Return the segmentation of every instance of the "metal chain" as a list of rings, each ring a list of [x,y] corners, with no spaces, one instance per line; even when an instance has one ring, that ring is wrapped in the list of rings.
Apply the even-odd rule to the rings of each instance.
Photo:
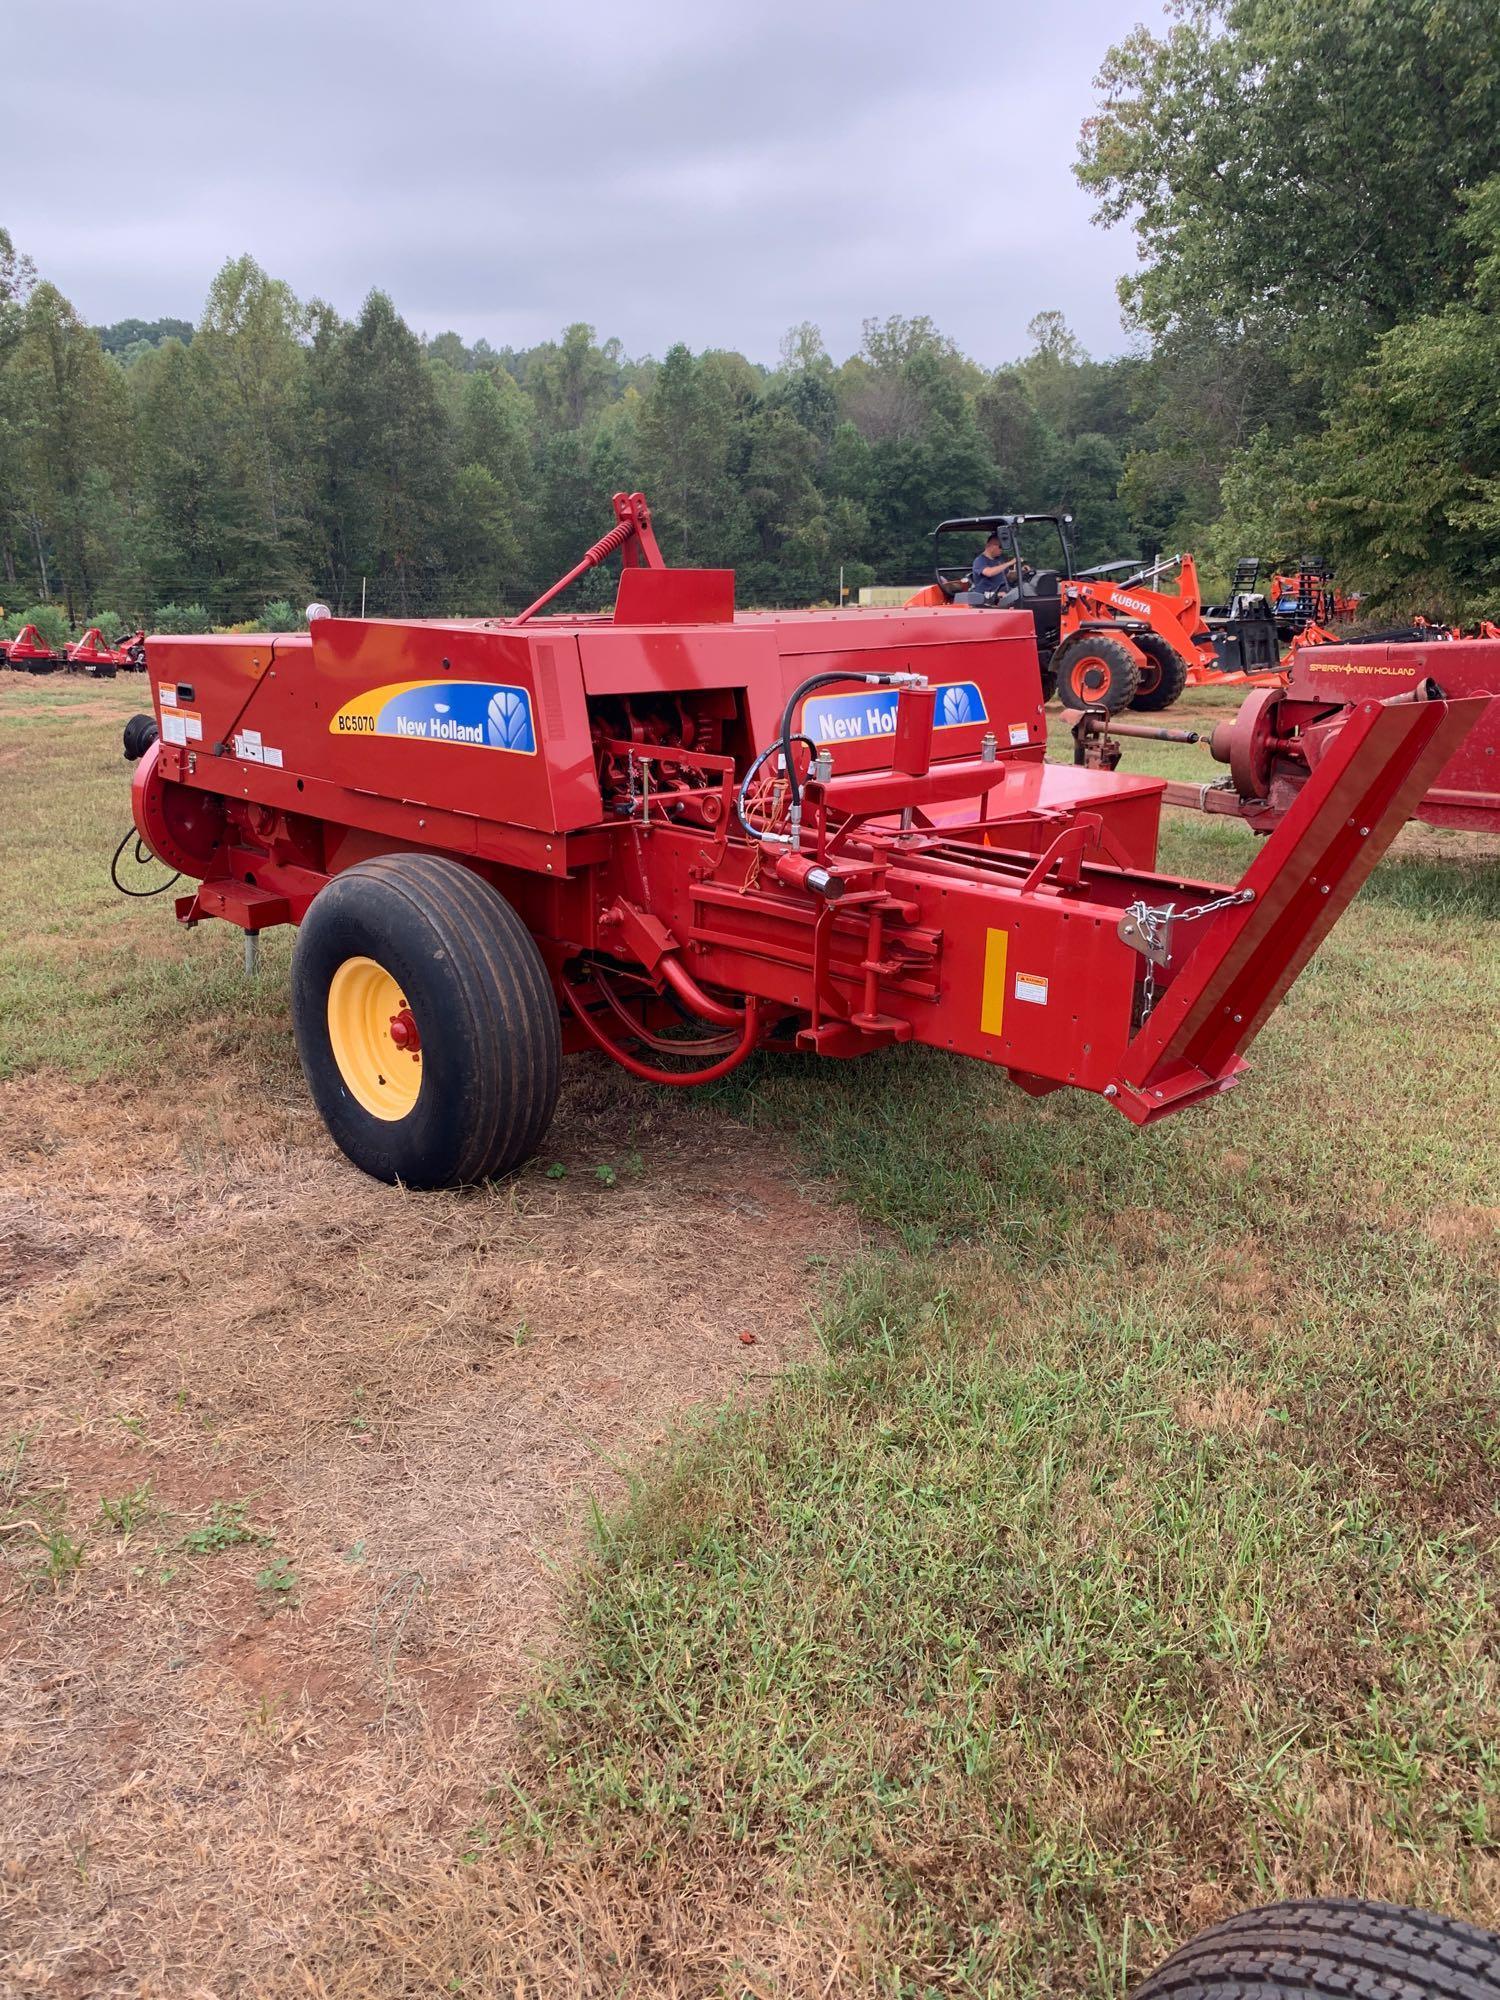
[[[1170,961],[1170,941],[1174,924],[1199,921],[1226,909],[1252,902],[1256,896],[1254,890],[1242,889],[1178,911],[1173,904],[1152,906],[1139,899],[1128,907],[1127,914],[1134,922],[1144,943],[1146,962],[1142,986],[1141,1026],[1149,1018],[1156,1001],[1158,953],[1163,961]]]
[[[1192,906],[1176,914],[1175,921],[1183,923],[1197,921],[1229,908],[1255,901],[1255,890],[1244,889],[1226,894],[1202,904]],[[1167,910],[1170,916],[1172,906],[1168,905]]]

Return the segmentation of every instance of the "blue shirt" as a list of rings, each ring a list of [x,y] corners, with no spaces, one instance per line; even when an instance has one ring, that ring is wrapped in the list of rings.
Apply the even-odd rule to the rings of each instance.
[[[1006,560],[1002,553],[992,557],[982,551],[975,558],[971,567],[971,589],[985,593],[1001,591],[1010,587],[1010,580],[1005,571],[990,577],[984,574],[986,567]]]

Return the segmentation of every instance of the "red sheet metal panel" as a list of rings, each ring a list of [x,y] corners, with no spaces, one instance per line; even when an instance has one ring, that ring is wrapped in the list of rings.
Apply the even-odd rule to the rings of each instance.
[[[1296,657],[1288,681],[1288,694],[1315,699],[1356,701],[1404,693],[1431,679],[1448,697],[1488,696],[1488,709],[1433,780],[1413,816],[1428,823],[1477,831],[1500,831],[1500,641],[1476,639],[1429,642],[1318,646],[1304,649]]]

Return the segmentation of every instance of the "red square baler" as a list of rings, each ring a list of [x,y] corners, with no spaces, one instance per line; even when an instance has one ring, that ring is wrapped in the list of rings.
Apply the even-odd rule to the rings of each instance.
[[[177,902],[184,923],[221,917],[248,931],[299,924],[292,993],[299,1053],[314,1097],[338,1145],[368,1173],[421,1186],[471,1181],[517,1166],[542,1142],[565,1050],[597,1048],[647,1080],[685,1086],[723,1075],[760,1047],[844,1057],[911,1040],[1001,1065],[1025,1090],[1090,1089],[1141,1124],[1234,1085],[1247,1047],[1471,723],[1471,704],[1363,701],[1238,885],[1178,880],[1154,872],[1162,780],[1048,765],[1032,620],[1023,611],[735,613],[730,573],[664,567],[641,495],[616,496],[616,527],[519,619],[428,622],[315,618],[306,634],[148,639],[157,735],[134,775],[133,814],[142,840],[199,886]],[[535,617],[575,575],[618,552],[623,566],[613,615]]]

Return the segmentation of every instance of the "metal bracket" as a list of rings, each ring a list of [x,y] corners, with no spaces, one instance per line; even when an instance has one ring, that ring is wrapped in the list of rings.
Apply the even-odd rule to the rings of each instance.
[[[1155,964],[1167,964],[1171,957],[1170,948],[1174,914],[1171,908],[1154,908],[1141,903],[1132,906],[1120,920],[1116,930],[1120,940]]]

